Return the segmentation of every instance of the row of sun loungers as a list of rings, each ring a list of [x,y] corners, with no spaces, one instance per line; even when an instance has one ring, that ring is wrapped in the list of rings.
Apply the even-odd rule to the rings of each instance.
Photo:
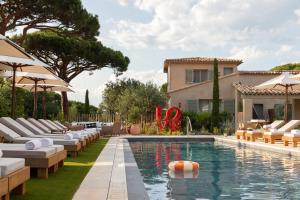
[[[25,183],[30,178],[30,174],[35,175],[39,178],[48,178],[48,174],[56,172],[61,167],[64,165],[64,161],[68,154],[75,157],[81,151],[90,143],[100,138],[100,132],[96,129],[85,129],[79,130],[79,127],[76,127],[76,131],[70,131],[69,128],[57,121],[29,119],[19,118],[16,121],[8,117],[2,117],[0,120],[0,135],[7,143],[0,143],[0,199],[9,199],[10,193],[25,194]]]
[[[245,139],[245,140],[254,142],[258,138],[262,138],[265,143],[269,143],[274,144],[276,140],[277,141],[283,141],[284,145],[287,146],[291,143],[293,144],[293,147],[297,147],[297,143],[300,142],[300,130],[296,128],[300,127],[300,120],[292,120],[285,124],[286,123],[282,120],[277,120],[272,123],[272,124],[263,126],[263,129],[241,129],[237,130],[236,134],[236,138],[239,139]]]

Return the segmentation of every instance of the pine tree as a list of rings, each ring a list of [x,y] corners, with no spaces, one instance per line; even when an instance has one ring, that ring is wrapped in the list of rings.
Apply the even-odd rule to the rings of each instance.
[[[212,129],[214,128],[218,128],[219,126],[219,102],[220,104],[219,97],[219,78],[218,65],[218,61],[215,57],[214,61],[213,80],[213,97],[212,114]]]
[[[89,107],[90,109],[89,100],[89,92],[90,91],[86,90],[85,99],[85,114],[89,114],[90,112]]]

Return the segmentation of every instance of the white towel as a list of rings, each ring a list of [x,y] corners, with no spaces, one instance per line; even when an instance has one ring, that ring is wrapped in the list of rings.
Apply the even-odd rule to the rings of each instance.
[[[267,124],[269,125],[263,125],[263,128],[266,129],[272,128],[271,124]]]
[[[38,139],[33,139],[35,140],[31,140],[25,143],[25,148],[28,150],[33,150],[38,149],[42,147],[41,141]]]
[[[53,145],[53,139],[49,138],[42,138],[40,140],[43,148],[44,147],[48,147]]]
[[[300,134],[300,130],[298,129],[293,129],[292,131],[291,129],[291,134],[298,134],[299,135]]]
[[[3,155],[3,153],[1,149],[0,150],[0,159]],[[1,173],[0,172],[0,174],[1,174]]]
[[[73,138],[73,134],[69,133],[68,133],[64,135],[64,140],[72,140]]]
[[[87,137],[89,135],[85,132],[83,131],[79,133],[84,137]]]
[[[82,137],[80,132],[74,132],[73,134],[73,138],[76,139],[81,139]]]

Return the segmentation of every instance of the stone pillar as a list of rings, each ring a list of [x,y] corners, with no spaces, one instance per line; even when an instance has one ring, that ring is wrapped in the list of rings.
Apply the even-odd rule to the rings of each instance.
[[[250,121],[252,118],[252,114],[253,100],[251,99],[243,99],[243,118],[244,122]]]

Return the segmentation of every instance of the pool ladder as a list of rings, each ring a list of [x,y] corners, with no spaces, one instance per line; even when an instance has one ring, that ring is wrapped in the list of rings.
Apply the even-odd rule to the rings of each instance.
[[[191,135],[189,134],[193,131],[191,121],[189,117],[187,115],[186,119],[187,123],[186,124],[186,131],[187,135]]]

